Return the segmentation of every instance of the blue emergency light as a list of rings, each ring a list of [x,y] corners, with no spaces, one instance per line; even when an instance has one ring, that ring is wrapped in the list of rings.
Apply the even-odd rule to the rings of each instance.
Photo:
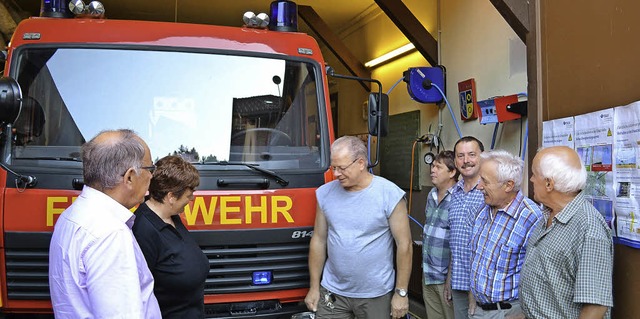
[[[41,5],[40,17],[70,18],[74,16],[70,10],[68,4],[68,0],[42,0]]]
[[[267,285],[272,283],[272,272],[270,271],[256,271],[252,273],[252,281],[254,285]]]
[[[277,1],[273,1],[270,6],[270,17],[269,28],[270,30],[292,32],[297,32],[298,27],[297,18],[297,7],[295,3],[291,1],[287,0],[281,0]]]

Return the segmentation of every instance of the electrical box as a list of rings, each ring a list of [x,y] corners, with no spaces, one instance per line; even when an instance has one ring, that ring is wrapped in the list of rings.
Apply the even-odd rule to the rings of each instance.
[[[519,100],[517,95],[510,95],[506,96],[501,96],[477,102],[480,110],[480,124],[485,124],[500,123],[521,118],[523,116],[515,110],[513,110],[510,106],[518,104]]]
[[[501,97],[497,97],[494,99],[497,116],[499,122],[503,122],[513,120],[520,119],[521,115],[517,113],[507,110],[507,106],[514,104],[518,102],[518,96],[514,94],[514,95],[503,96]]]
[[[445,85],[445,70],[443,66],[437,66],[435,67],[419,67],[409,68],[404,74],[404,81],[407,82],[407,86],[408,92],[412,99],[421,103],[442,103],[443,97],[439,90],[435,86],[436,86],[446,94]]]
[[[480,110],[480,124],[489,124],[498,123],[498,115],[496,111],[496,107],[494,99],[489,99],[487,100],[478,101],[478,105]]]

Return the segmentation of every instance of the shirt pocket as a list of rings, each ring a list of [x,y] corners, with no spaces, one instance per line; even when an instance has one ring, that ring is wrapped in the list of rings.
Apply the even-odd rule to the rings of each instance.
[[[535,266],[540,267],[543,281],[552,285],[558,284],[558,282],[575,282],[575,271],[577,267],[576,259],[572,258],[571,252],[573,251],[572,247],[565,247],[565,249],[549,249],[549,247],[544,247],[542,250],[540,255],[543,259]]]
[[[439,239],[443,240],[448,238],[449,234],[449,227],[441,227],[429,225],[427,224],[428,225],[424,225],[423,232],[424,230],[424,236],[427,241],[431,240],[432,239]]]
[[[500,246],[498,253],[496,265],[497,271],[504,274],[509,273],[514,273],[516,269],[518,262],[523,262],[524,252],[521,245],[504,244]]]

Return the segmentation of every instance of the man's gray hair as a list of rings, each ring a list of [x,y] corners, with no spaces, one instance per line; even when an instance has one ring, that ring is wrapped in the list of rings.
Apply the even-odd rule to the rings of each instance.
[[[339,149],[346,149],[352,157],[354,159],[361,158],[368,161],[368,153],[367,148],[363,141],[357,137],[353,136],[342,136],[334,141],[331,147],[331,151],[332,153]]]
[[[572,165],[567,161],[565,156],[559,155],[553,152],[543,152],[539,158],[539,174],[542,178],[554,180],[554,189],[562,193],[575,193],[580,191],[585,188],[587,179],[587,171],[581,159],[579,168]]]
[[[123,174],[132,167],[138,173],[145,154],[145,147],[142,141],[134,131],[126,129],[103,131],[82,146],[83,171],[84,183],[87,185],[97,189],[113,189],[121,182]],[[116,133],[117,138],[96,142],[96,139],[101,135],[106,133]]]
[[[514,184],[514,190],[520,190],[522,185],[524,161],[508,152],[504,150],[490,150],[492,151],[487,151],[480,154],[483,163],[486,161],[494,161],[497,165],[497,174],[498,182],[504,183],[511,180]]]

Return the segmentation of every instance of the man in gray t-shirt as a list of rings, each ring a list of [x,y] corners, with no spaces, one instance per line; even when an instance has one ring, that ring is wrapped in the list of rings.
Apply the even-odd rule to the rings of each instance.
[[[336,179],[320,187],[316,192],[318,204],[314,232],[311,242],[309,255],[310,289],[305,301],[308,308],[316,313],[316,318],[364,318],[371,319],[404,317],[408,310],[407,288],[411,270],[412,246],[404,191],[388,180],[370,173],[367,168],[367,149],[362,141],[352,135],[336,139],[331,148],[331,168]],[[397,248],[396,252],[397,274],[394,269],[394,241]]]

